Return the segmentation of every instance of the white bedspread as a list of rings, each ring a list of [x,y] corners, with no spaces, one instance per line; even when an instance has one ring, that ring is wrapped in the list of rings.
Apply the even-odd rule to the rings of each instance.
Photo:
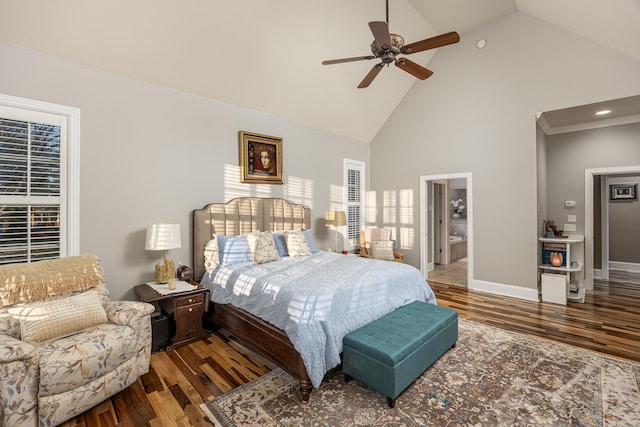
[[[211,290],[211,300],[216,303],[233,305],[243,309],[285,331],[296,349],[301,355],[312,383],[316,388],[320,385],[326,372],[339,364],[344,335],[402,306],[417,300],[436,303],[435,295],[419,271],[412,266],[395,262],[381,261],[334,253],[322,252],[306,257],[284,258],[279,261],[257,265],[246,263],[218,268],[204,275],[201,283]]]

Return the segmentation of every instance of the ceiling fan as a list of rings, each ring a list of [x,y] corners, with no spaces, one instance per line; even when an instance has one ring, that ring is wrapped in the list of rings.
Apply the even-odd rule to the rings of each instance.
[[[359,84],[357,88],[365,88],[369,86],[384,66],[393,62],[399,68],[420,79],[424,80],[432,75],[432,71],[406,58],[396,56],[400,54],[408,55],[460,42],[460,35],[456,32],[450,32],[405,45],[403,37],[389,32],[388,24],[389,18],[389,0],[386,0],[386,21],[377,21],[369,22],[369,26],[375,39],[371,44],[372,55],[322,61],[322,65],[327,65],[379,58],[381,62],[375,65]]]

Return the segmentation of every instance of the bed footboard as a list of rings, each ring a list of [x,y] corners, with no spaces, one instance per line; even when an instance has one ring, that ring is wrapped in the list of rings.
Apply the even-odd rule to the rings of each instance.
[[[209,308],[209,317],[213,323],[229,332],[250,347],[258,351],[294,377],[299,381],[302,400],[308,401],[313,388],[300,354],[296,351],[285,332],[239,308],[226,304],[218,304],[210,303]]]

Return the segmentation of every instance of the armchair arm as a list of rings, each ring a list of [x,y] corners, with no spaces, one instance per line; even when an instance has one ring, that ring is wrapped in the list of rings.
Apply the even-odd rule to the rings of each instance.
[[[36,347],[30,344],[0,333],[0,399],[4,408],[4,416],[0,420],[0,425],[23,426],[34,426],[38,425],[37,404],[39,369],[39,354]]]
[[[155,307],[151,304],[142,302],[128,301],[107,301],[104,306],[109,321],[115,324],[132,327],[137,333],[137,342],[135,343],[139,355],[135,363],[138,375],[148,372],[150,360],[152,339],[151,320],[151,314],[155,311]]]
[[[393,250],[394,253],[395,261],[399,262],[403,262],[403,259],[405,255],[403,252]]]
[[[152,304],[142,302],[130,301],[107,301],[104,307],[110,322],[125,326],[129,326],[137,330],[143,325],[143,322],[148,321],[150,314],[154,312],[155,308]]]
[[[366,246],[361,246],[360,249],[359,255],[362,257],[369,258],[373,259],[373,257],[369,254],[367,249]]]

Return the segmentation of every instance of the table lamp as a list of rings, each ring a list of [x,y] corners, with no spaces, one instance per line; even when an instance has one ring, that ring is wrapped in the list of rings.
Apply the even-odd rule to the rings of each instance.
[[[155,269],[155,283],[167,283],[170,279],[175,277],[176,271],[174,262],[167,257],[167,250],[172,249],[181,248],[181,237],[180,224],[152,224],[147,227],[145,249],[148,250],[164,250],[163,264],[156,264]]]
[[[345,211],[327,211],[325,215],[326,226],[331,226],[335,227],[336,241],[336,246],[335,250],[338,251],[338,227],[347,225],[346,216]]]

